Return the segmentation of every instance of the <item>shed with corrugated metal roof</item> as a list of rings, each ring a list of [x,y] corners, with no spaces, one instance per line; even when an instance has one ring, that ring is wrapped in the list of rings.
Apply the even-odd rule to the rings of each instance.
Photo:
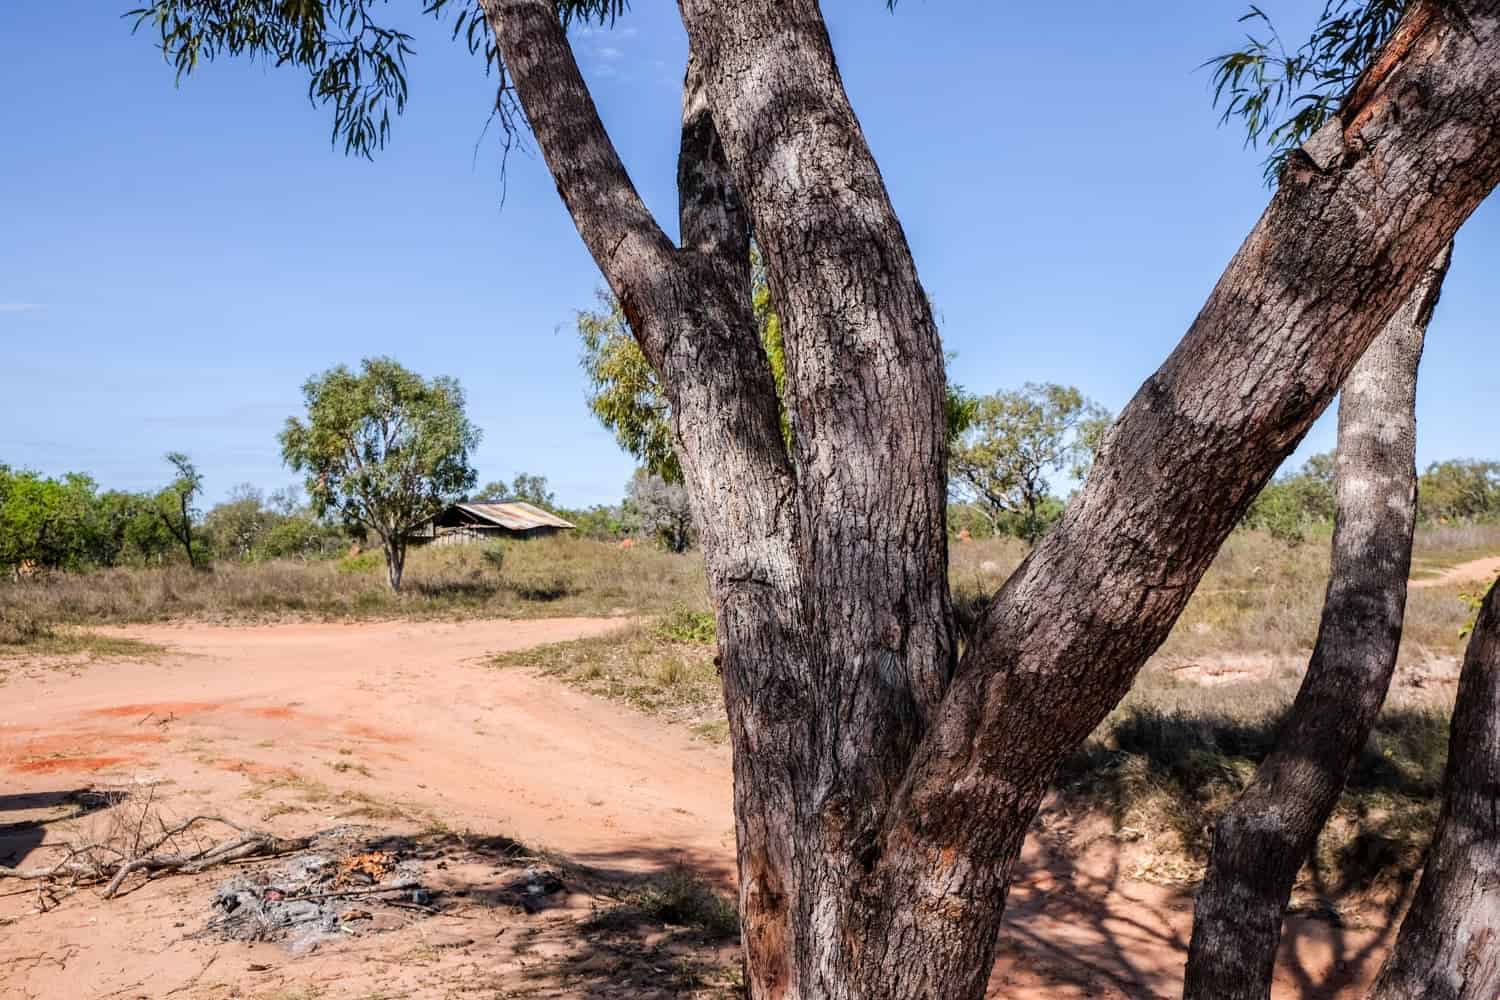
[[[413,544],[460,544],[509,538],[537,538],[576,528],[572,523],[535,505],[520,500],[481,503],[455,503],[416,528],[408,538]]]

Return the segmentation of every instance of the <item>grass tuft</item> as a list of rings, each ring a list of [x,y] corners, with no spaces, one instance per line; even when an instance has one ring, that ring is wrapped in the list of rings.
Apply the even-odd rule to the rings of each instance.
[[[735,902],[717,891],[686,869],[676,868],[625,895],[621,904],[595,914],[586,925],[586,930],[625,930],[648,920],[671,926],[690,928],[712,941],[726,941],[737,937],[740,932],[740,922]]]

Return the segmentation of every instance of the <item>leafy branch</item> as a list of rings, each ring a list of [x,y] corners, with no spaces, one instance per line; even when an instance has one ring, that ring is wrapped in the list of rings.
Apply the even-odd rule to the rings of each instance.
[[[203,64],[224,56],[261,60],[274,67],[293,66],[308,72],[308,97],[312,105],[333,107],[331,143],[348,154],[370,158],[390,140],[392,118],[404,112],[408,95],[407,58],[415,53],[412,34],[379,21],[373,14],[386,0],[154,0],[148,5],[125,12],[134,33],[150,27],[166,60],[174,66],[178,83]],[[521,123],[480,0],[422,0],[421,13],[440,19],[453,15],[452,35],[502,75],[495,108],[506,130],[508,148]],[[628,0],[554,0],[558,15],[565,25],[586,22],[611,24],[628,9]]]
[[[1274,186],[1290,153],[1333,117],[1372,59],[1396,28],[1407,6],[1407,0],[1327,0],[1308,41],[1288,52],[1270,17],[1255,4],[1238,21],[1254,25],[1241,48],[1224,53],[1203,64],[1213,69],[1214,107],[1222,107],[1221,126],[1239,118],[1246,128],[1246,147],[1269,149],[1263,172],[1268,185]]]

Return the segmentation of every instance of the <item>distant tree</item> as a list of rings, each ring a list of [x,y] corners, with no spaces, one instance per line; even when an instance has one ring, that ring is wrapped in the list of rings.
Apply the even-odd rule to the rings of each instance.
[[[242,483],[232,488],[226,500],[210,509],[204,517],[203,533],[216,556],[229,556],[241,560],[252,559],[261,539],[277,520],[277,516],[267,508],[264,494],[250,483]]]
[[[104,527],[103,535],[105,554],[99,560],[100,565],[114,565],[121,562],[158,565],[164,562],[179,543],[158,514],[159,500],[157,494],[108,491],[99,497],[100,520]]]
[[[641,350],[617,301],[605,292],[598,293],[599,308],[577,313],[577,326],[583,348],[580,362],[589,383],[588,407],[598,420],[614,433],[621,447],[640,461],[646,469],[670,482],[681,482],[681,470],[675,450],[671,424],[671,408],[657,376]],[[787,369],[780,319],[772,303],[769,284],[757,253],[752,255],[752,297],[754,318],[777,395],[783,437],[790,442],[791,422],[784,404]],[[950,441],[965,429],[974,415],[973,400],[960,386],[949,386],[945,402]]]
[[[303,506],[300,487],[292,485],[272,491],[267,501],[268,508],[280,516],[289,517],[301,510]]]
[[[1305,540],[1309,528],[1318,525],[1331,525],[1335,511],[1335,458],[1333,452],[1312,455],[1297,472],[1280,476],[1264,487],[1242,519],[1244,527],[1254,530],[1261,530],[1282,541],[1295,545]]]
[[[998,532],[1007,530],[1029,542],[1035,542],[1061,511],[1061,504],[1051,496],[1052,478],[1066,473],[1080,479],[1086,474],[1111,419],[1108,412],[1082,395],[1076,388],[1052,384],[1027,384],[1022,390],[975,397],[969,405],[969,425],[951,447],[950,466],[954,494],[977,505]]]
[[[629,519],[622,505],[606,505],[601,504],[582,509],[558,511],[560,514],[574,524],[578,535],[582,537],[606,541],[620,538],[630,533]]]
[[[627,518],[635,523],[643,533],[655,539],[672,552],[684,552],[691,546],[693,539],[692,515],[687,490],[682,484],[670,482],[644,468],[638,470],[628,485],[625,504]]]
[[[1474,460],[1452,460],[1431,464],[1421,475],[1419,483],[1419,508],[1422,518],[1429,520],[1474,520],[1500,517],[1500,463]]]
[[[549,509],[555,507],[555,497],[548,487],[548,482],[545,476],[523,473],[518,473],[509,485],[501,480],[489,482],[473,494],[473,502],[499,502],[505,500],[516,500]]]
[[[579,311],[576,324],[582,344],[581,364],[589,384],[587,405],[596,418],[613,433],[620,447],[640,461],[649,472],[671,482],[681,482],[681,472],[673,444],[670,408],[656,374],[641,351],[616,300],[601,292],[598,309]]]
[[[202,514],[193,506],[202,491],[202,477],[186,453],[172,452],[165,456],[177,474],[173,481],[156,496],[156,513],[162,524],[183,549],[192,568],[199,568],[204,561],[204,555],[195,543],[193,529]]]
[[[308,381],[303,388],[307,419],[290,418],[280,436],[283,459],[293,470],[306,473],[305,487],[318,516],[335,513],[348,524],[362,527],[381,539],[392,589],[400,592],[409,531],[474,486],[476,475],[468,460],[481,435],[465,416],[463,391],[456,380],[444,376],[425,380],[387,357],[362,360],[358,373],[340,365]]]
[[[51,568],[76,569],[90,561],[95,549],[95,484],[86,476],[71,473],[56,479],[25,471],[18,473],[0,465],[0,567],[14,568],[26,563]]]

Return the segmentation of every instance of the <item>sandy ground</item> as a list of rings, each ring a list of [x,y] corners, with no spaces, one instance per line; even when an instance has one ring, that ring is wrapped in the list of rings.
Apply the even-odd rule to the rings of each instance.
[[[700,978],[673,976],[705,955],[669,953],[655,940],[600,942],[580,934],[581,921],[609,900],[604,885],[681,865],[732,887],[734,856],[729,752],[630,710],[519,671],[486,668],[486,654],[604,632],[619,620],[285,625],[260,627],[160,626],[117,630],[171,650],[150,662],[36,663],[14,670],[0,692],[0,864],[28,867],[55,859],[57,842],[84,833],[91,817],[60,822],[70,793],[89,787],[145,788],[168,817],[211,811],[291,836],[354,821],[386,834],[463,840],[437,867],[465,903],[452,912],[293,957],[277,944],[223,943],[200,933],[221,873],[159,879],[108,903],[85,890],[40,913],[34,891],[0,881],[0,997],[254,997],[261,998],[719,995]],[[1177,994],[1192,912],[1188,894],[1143,871],[1117,839],[1049,810],[1038,821],[1012,893],[991,995],[1011,997],[1168,997]],[[1383,921],[1345,926],[1296,917],[1289,919],[1276,998],[1355,997],[1374,975],[1390,932]],[[536,915],[474,901],[508,875],[506,865],[480,848],[501,835],[564,854],[591,873],[554,911]]]
[[[1470,583],[1490,583],[1500,572],[1500,556],[1494,556],[1461,563],[1447,568],[1435,575],[1412,581],[1411,586],[1418,589]]]

